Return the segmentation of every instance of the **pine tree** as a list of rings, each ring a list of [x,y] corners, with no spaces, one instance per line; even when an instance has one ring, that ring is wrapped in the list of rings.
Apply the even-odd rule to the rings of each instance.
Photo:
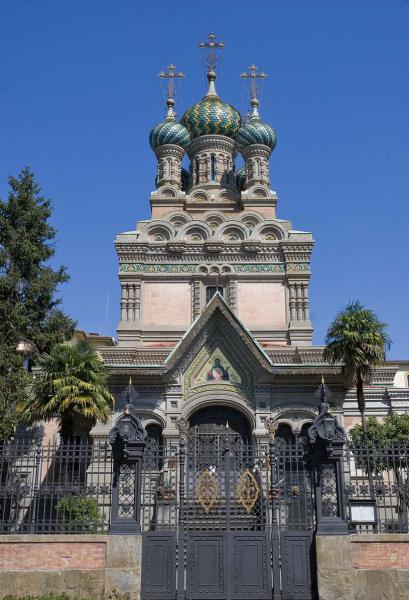
[[[23,368],[21,358],[16,351],[18,342],[23,339],[28,339],[34,343],[40,352],[49,351],[54,344],[61,342],[72,336],[75,324],[59,307],[61,301],[56,295],[57,287],[68,280],[68,275],[64,266],[54,270],[49,263],[55,253],[53,242],[57,231],[48,222],[52,212],[51,202],[40,194],[41,190],[29,168],[24,168],[18,177],[9,177],[9,185],[10,189],[7,201],[0,200],[0,440],[8,437],[13,429],[15,421],[14,405],[24,398],[27,377]]]

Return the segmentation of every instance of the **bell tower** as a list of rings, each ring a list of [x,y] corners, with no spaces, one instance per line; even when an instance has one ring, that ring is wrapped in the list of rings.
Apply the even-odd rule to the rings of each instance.
[[[207,92],[201,100],[187,109],[179,121],[175,113],[175,87],[185,75],[172,64],[158,76],[168,81],[166,117],[150,133],[149,141],[157,159],[156,189],[150,199],[152,214],[149,220],[138,223],[135,230],[118,235],[116,244],[119,260],[119,277],[121,285],[121,318],[118,328],[119,344],[123,346],[172,347],[177,343],[205,308],[215,293],[219,294],[260,344],[267,348],[273,346],[312,345],[312,330],[309,313],[308,289],[310,274],[310,258],[313,242],[311,234],[294,229],[288,220],[276,218],[277,195],[271,188],[269,162],[277,142],[276,132],[260,116],[259,84],[268,76],[253,64],[241,77],[250,87],[250,116],[244,120],[237,109],[221,99],[216,90],[217,53],[226,46],[212,34],[198,45],[207,51]]]

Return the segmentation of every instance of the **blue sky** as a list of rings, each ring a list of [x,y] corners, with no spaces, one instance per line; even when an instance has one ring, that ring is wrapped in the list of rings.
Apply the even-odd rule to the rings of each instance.
[[[247,98],[238,74],[253,62],[270,74],[263,88],[261,114],[278,131],[278,144],[271,160],[272,187],[279,194],[278,217],[292,220],[294,228],[311,231],[316,241],[312,260],[311,303],[316,343],[322,344],[329,321],[351,299],[360,299],[388,323],[393,341],[390,358],[409,358],[408,342],[409,132],[409,1],[403,0],[278,0],[221,2],[105,0],[0,0],[0,196],[7,195],[6,175],[16,173],[26,164],[33,169],[46,195],[54,200],[53,222],[58,230],[56,261],[67,266],[72,280],[61,289],[65,309],[85,330],[104,332],[107,295],[109,299],[107,333],[114,335],[119,313],[119,289],[113,240],[117,232],[132,229],[138,220],[149,217],[149,193],[154,189],[155,161],[147,141],[150,129],[164,115],[163,93],[156,74],[172,61],[187,74],[178,101],[179,113],[203,96],[205,89],[203,57],[196,44],[212,30],[226,43],[218,76],[218,93],[242,112],[247,112]]]

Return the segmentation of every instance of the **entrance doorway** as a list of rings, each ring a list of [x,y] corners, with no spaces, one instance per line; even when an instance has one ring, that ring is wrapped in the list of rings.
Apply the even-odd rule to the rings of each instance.
[[[244,445],[250,445],[252,441],[252,433],[250,424],[247,418],[240,412],[234,408],[223,406],[209,406],[201,409],[195,412],[189,419],[190,433],[197,436],[202,435],[214,434],[222,438],[227,434],[241,440]]]
[[[142,566],[142,600],[206,600],[245,600],[254,599],[310,600],[314,598],[312,570],[313,504],[309,469],[305,459],[305,447],[302,441],[277,440],[272,446],[265,440],[252,440],[251,427],[246,417],[237,410],[219,406],[202,408],[191,416],[186,437],[165,444],[160,460],[145,459],[142,486],[143,559]]]

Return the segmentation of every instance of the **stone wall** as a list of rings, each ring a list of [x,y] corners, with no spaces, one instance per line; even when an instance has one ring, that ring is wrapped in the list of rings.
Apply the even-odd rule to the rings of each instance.
[[[362,534],[346,536],[317,536],[316,541],[319,600],[407,600],[409,596],[409,534]]]
[[[101,600],[107,597],[115,590],[122,594],[129,593],[131,600],[140,600],[141,556],[141,536],[109,535],[64,535],[0,535],[0,598],[8,595],[23,596],[28,594],[38,595],[50,592],[59,593],[65,592],[74,598],[82,598],[86,597]]]

